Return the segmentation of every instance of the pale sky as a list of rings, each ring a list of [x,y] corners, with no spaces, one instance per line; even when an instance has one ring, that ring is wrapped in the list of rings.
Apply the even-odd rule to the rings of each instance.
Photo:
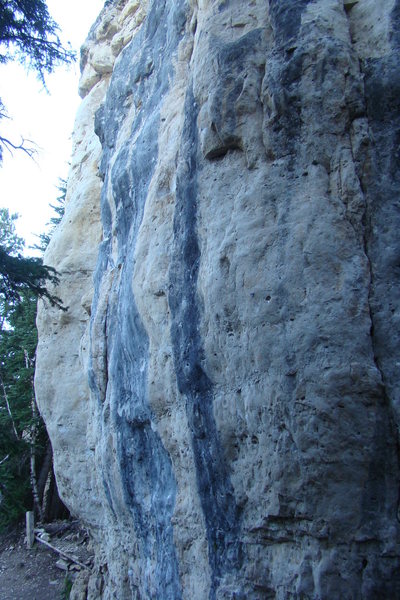
[[[34,161],[20,151],[15,151],[12,157],[4,148],[3,155],[3,163],[0,167],[0,207],[8,207],[10,211],[19,213],[20,217],[17,222],[17,233],[26,240],[26,248],[38,242],[34,234],[43,233],[53,212],[48,205],[54,202],[58,195],[57,185],[59,177],[66,179],[71,151],[71,134],[76,112],[81,100],[78,95],[79,63],[79,49],[85,39],[90,28],[104,4],[104,0],[71,0],[64,2],[57,0],[47,0],[49,12],[61,28],[61,40],[70,42],[78,57],[76,64],[69,67],[58,67],[53,75],[48,76],[46,80],[49,93],[44,90],[33,72],[28,74],[22,66],[15,63],[0,66],[0,96],[11,119],[1,119],[0,124],[1,134],[16,143],[20,142],[21,136],[35,142],[39,149]],[[34,253],[27,248],[26,254]]]

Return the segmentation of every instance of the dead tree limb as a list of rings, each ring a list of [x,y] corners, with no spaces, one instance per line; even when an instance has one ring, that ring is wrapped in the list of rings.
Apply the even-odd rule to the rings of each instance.
[[[26,140],[23,138],[21,138],[21,142],[18,144],[13,143],[13,142],[4,136],[0,136],[0,144],[9,151],[11,155],[13,155],[13,151],[18,150],[22,150],[28,157],[33,158],[37,153],[37,149],[33,146],[26,146],[25,143],[34,144],[31,140]]]
[[[9,403],[7,394],[3,379],[0,373],[0,383],[2,388],[3,394],[4,399],[6,404],[7,410],[11,420],[13,431],[15,436],[18,441],[20,440],[20,437],[17,430],[11,410],[10,404]]]
[[[0,461],[0,465],[7,461],[10,455],[8,454]]]
[[[89,567],[72,556],[65,552],[57,548],[48,542],[42,539],[38,536],[36,534],[35,538],[37,541],[43,544],[48,547],[61,556],[69,561],[74,563],[80,566],[85,569],[89,569]]]

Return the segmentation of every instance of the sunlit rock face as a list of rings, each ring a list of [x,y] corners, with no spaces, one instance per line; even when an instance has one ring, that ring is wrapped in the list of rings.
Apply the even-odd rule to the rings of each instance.
[[[76,123],[66,214],[45,257],[60,273],[58,292],[69,311],[40,306],[36,389],[39,403],[53,442],[59,486],[64,502],[90,527],[96,548],[95,572],[76,584],[76,598],[161,599],[393,599],[400,595],[398,495],[399,357],[400,336],[399,275],[400,2],[393,0],[168,0],[107,2],[83,49],[80,93],[84,98]]]

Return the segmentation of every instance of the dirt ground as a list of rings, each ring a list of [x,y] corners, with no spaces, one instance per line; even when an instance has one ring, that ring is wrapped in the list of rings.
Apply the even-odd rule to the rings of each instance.
[[[71,562],[65,560],[57,553],[36,541],[32,549],[26,547],[24,527],[20,526],[11,532],[0,536],[0,600],[63,600],[68,598],[68,589],[76,574],[75,565]],[[65,525],[63,532],[47,535],[46,540],[56,547],[60,548],[84,562],[90,564],[90,557],[82,534],[69,525]],[[63,565],[62,569],[56,566],[57,561]]]

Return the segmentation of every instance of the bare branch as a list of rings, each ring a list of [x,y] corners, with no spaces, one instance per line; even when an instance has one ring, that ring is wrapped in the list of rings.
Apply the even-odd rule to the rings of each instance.
[[[8,460],[8,459],[10,455],[8,454],[0,461],[0,465],[1,465]]]
[[[39,542],[43,544],[57,553],[67,560],[78,565],[84,569],[89,570],[90,570],[90,567],[81,562],[76,558],[60,549],[57,548],[45,540],[40,537],[39,535],[35,535],[35,539]]]
[[[3,392],[3,394],[5,401],[8,413],[10,417],[12,424],[13,431],[17,440],[19,440],[20,439],[15,424],[8,399],[8,398],[4,383],[4,382],[2,377],[0,373],[0,382]]]
[[[2,145],[9,151],[12,156],[13,154],[13,150],[21,150],[27,154],[31,159],[37,152],[37,148],[28,146],[23,145],[27,142],[31,144],[35,145],[32,140],[27,140],[21,136],[21,141],[19,145],[15,144],[8,139],[0,135],[0,145]]]

